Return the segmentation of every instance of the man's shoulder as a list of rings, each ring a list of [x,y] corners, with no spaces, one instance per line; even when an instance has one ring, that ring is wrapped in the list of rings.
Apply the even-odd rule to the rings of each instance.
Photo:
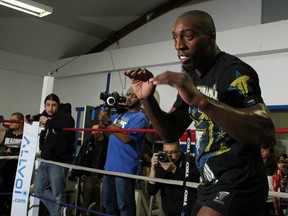
[[[61,111],[70,112],[71,114],[72,109],[72,105],[69,103],[61,103],[59,108],[58,112]]]
[[[227,69],[227,70],[232,68],[236,68],[240,66],[243,67],[249,67],[251,69],[253,68],[247,63],[240,59],[236,56],[225,52],[221,52],[218,57],[216,63],[217,61],[216,65],[222,69]]]
[[[126,112],[127,116],[133,116],[135,118],[143,119],[147,119],[148,122],[148,120],[145,114],[141,111],[137,111],[135,112]]]
[[[62,104],[61,102],[61,104],[58,111],[57,111],[55,115],[58,117],[59,116],[65,116],[73,118],[72,115],[72,107],[70,103],[64,103]]]
[[[8,138],[13,137],[15,136],[12,130],[11,129],[7,129],[9,130],[6,130],[4,136],[6,137],[10,137]]]

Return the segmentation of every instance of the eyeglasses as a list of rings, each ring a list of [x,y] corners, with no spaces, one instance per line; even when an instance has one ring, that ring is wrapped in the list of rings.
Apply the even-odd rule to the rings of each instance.
[[[131,96],[133,98],[137,98],[136,94],[134,93],[127,93],[126,95],[127,97]]]
[[[15,123],[16,124],[20,124],[20,120],[11,118],[9,120],[11,121],[10,124]]]
[[[179,148],[178,150],[172,151],[163,151],[168,155],[176,155],[180,150]]]

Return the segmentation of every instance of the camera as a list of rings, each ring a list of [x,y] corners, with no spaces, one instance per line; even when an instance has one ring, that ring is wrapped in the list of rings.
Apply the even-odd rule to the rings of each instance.
[[[119,96],[121,95],[117,92],[115,92],[109,93],[105,91],[106,92],[101,92],[100,95],[100,99],[104,101],[105,101],[106,105],[112,107],[118,104],[119,103],[126,103],[126,97],[124,96]]]
[[[164,152],[158,152],[158,161],[161,162],[169,162],[170,161],[166,153]]]
[[[32,117],[29,113],[28,115],[25,115],[25,119],[30,123],[33,121]]]

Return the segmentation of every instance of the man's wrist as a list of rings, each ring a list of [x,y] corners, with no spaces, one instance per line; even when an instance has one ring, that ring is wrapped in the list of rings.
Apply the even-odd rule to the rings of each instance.
[[[174,165],[167,170],[168,171],[174,174],[176,172],[177,168],[178,167]]]
[[[103,125],[106,127],[109,127],[112,123],[113,122],[109,119],[104,122],[103,121]]]
[[[175,166],[171,171],[174,175],[177,169],[177,166]]]

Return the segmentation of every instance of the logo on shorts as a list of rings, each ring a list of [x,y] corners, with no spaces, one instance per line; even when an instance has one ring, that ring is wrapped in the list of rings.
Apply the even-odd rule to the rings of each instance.
[[[219,192],[218,192],[216,196],[213,200],[213,201],[218,203],[224,205],[225,200],[227,199],[230,193],[225,191],[221,191]]]

